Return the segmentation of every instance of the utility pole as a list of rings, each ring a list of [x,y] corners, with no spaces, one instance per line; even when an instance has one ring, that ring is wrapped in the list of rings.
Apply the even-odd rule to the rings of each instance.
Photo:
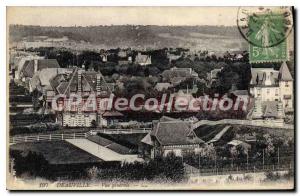
[[[217,154],[215,157],[215,172],[217,172]]]
[[[265,149],[263,149],[263,169],[264,171],[264,166],[265,162],[264,159],[264,155]]]
[[[198,166],[199,170],[199,177],[201,174],[200,168],[201,162],[200,163],[201,160],[201,153],[199,151],[199,162]]]
[[[248,164],[249,166],[248,162],[249,164],[248,159],[249,159],[248,152],[247,153],[247,172],[248,170]]]
[[[280,151],[279,153],[280,148],[278,146],[278,154],[277,152],[278,158],[278,168],[279,170],[280,158]]]

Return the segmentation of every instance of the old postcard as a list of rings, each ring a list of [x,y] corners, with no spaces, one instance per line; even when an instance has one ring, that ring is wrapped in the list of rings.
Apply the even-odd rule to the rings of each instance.
[[[7,189],[12,190],[295,190],[295,105],[294,22],[293,7],[277,7],[7,7],[7,92],[9,113],[7,117]]]

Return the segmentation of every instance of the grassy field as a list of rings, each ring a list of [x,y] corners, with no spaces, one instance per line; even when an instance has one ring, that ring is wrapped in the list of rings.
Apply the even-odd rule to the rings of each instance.
[[[194,130],[197,136],[199,137],[206,142],[210,140],[216,136],[214,135],[216,135],[227,125],[223,124],[221,125],[204,125],[200,126],[196,129]]]
[[[43,142],[29,143],[15,144],[11,146],[10,145],[10,150],[17,150],[27,154],[27,152],[32,151],[43,155],[47,161],[51,164],[72,164],[87,163],[91,163],[102,162],[102,160],[68,143],[64,141],[52,141],[50,142]]]
[[[259,127],[240,125],[232,125],[233,127],[233,131],[237,134],[254,133],[254,132],[257,134],[269,134],[278,137],[294,137],[294,134],[295,130],[289,129],[273,128]]]
[[[100,134],[101,137],[104,137],[110,140],[127,147],[128,148],[132,149],[136,149],[137,151],[138,146],[143,138],[146,136],[146,133],[137,133],[135,134],[110,134],[112,135],[104,134]]]
[[[131,150],[131,149],[114,142],[108,139],[101,137],[97,135],[93,136],[89,136],[87,139],[91,141],[107,148],[121,154],[132,154],[133,150]]]

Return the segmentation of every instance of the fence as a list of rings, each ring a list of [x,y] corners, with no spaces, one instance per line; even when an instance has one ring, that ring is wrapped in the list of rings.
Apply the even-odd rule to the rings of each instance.
[[[193,127],[196,128],[202,125],[210,125],[227,124],[231,124],[244,125],[261,127],[272,128],[292,129],[294,129],[294,125],[287,124],[281,123],[276,122],[278,121],[271,121],[273,120],[268,121],[264,120],[247,120],[229,119],[224,119],[222,120],[215,121],[205,120],[201,120],[194,123]]]
[[[144,133],[148,133],[152,130],[149,128],[145,128],[141,129],[103,129],[91,130],[90,133],[93,134],[99,133],[110,134],[127,134]]]
[[[33,135],[23,136],[16,136],[10,137],[9,143],[12,144],[28,142],[48,141],[63,140],[68,139],[85,138],[91,135],[96,135],[97,133],[112,134],[125,134],[144,133],[148,133],[152,130],[150,129],[145,128],[143,129],[106,129],[92,130],[88,132],[80,132],[66,133],[46,134]]]
[[[16,136],[10,137],[10,141],[9,142],[10,144],[14,144],[28,142],[48,141],[53,141],[69,139],[85,138],[92,134],[88,133],[90,132],[85,133],[79,132],[73,132],[75,133],[70,133],[52,134],[35,135],[25,136]]]
[[[226,167],[206,168],[200,168],[200,169],[193,167],[185,167],[185,173],[190,176],[195,176],[199,175],[201,176],[220,175],[231,174],[250,173],[268,172],[273,171],[294,171],[294,166],[295,165],[291,164],[273,165],[275,164],[271,165],[261,165],[259,166],[255,165],[251,165],[250,164],[248,168],[242,168],[237,166],[235,167]]]

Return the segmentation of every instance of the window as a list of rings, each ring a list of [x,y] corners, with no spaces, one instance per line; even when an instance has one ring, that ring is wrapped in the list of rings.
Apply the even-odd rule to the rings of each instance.
[[[269,94],[270,93],[270,89],[268,87],[267,89],[267,94]]]
[[[276,89],[275,94],[275,96],[278,96],[279,92],[278,89]]]
[[[257,89],[257,96],[260,96],[261,92],[261,89]]]
[[[287,81],[285,83],[285,87],[289,87],[289,85]]]

